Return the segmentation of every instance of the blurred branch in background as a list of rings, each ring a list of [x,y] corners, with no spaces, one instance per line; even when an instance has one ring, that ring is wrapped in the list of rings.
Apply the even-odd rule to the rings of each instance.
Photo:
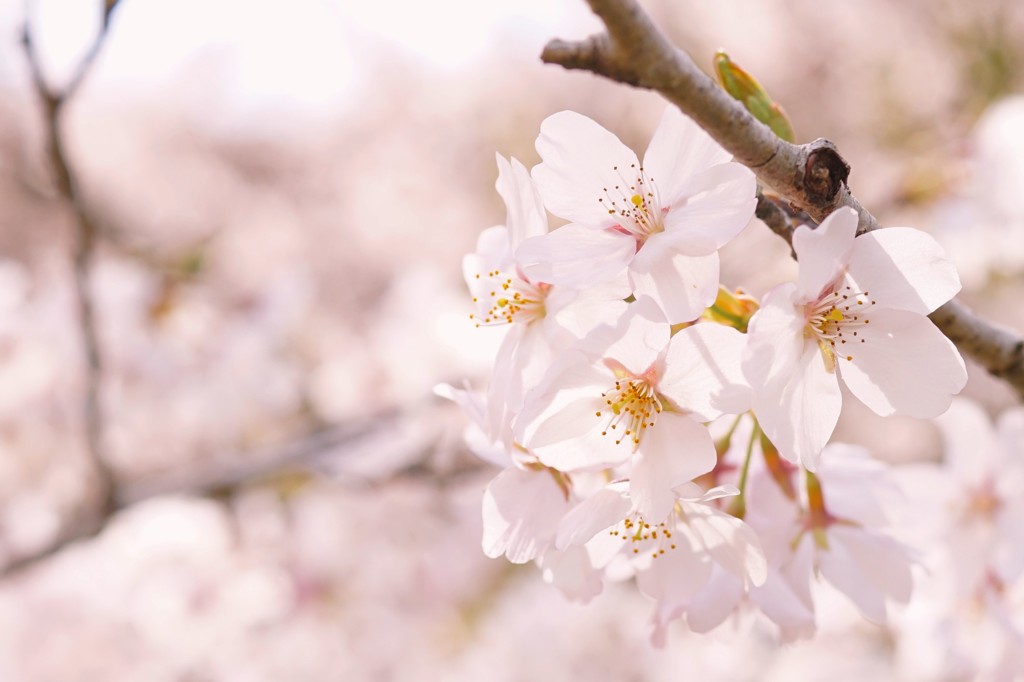
[[[760,182],[818,221],[839,207],[848,206],[859,212],[859,232],[880,228],[879,222],[850,192],[846,182],[850,168],[831,142],[821,139],[799,146],[782,140],[749,113],[746,108],[711,80],[686,53],[670,43],[635,0],[586,0],[608,29],[579,42],[551,40],[542,52],[543,61],[570,69],[586,70],[619,82],[656,91],[707,130],[722,146],[755,172]],[[994,375],[1005,379],[1024,399],[1024,338],[975,315],[954,299],[933,312],[930,319],[965,353]],[[772,219],[768,226],[785,238],[788,232],[781,209],[759,200],[759,212]]]
[[[162,496],[198,496],[224,498],[247,486],[257,484],[294,486],[296,480],[314,473],[322,473],[359,487],[372,486],[380,481],[426,480],[435,485],[446,485],[490,467],[474,457],[465,457],[447,464],[432,461],[432,455],[439,451],[438,410],[417,408],[402,411],[392,410],[353,422],[322,427],[279,446],[221,457],[207,467],[187,467],[134,481],[121,481],[114,485],[115,498],[104,513],[59,534],[38,550],[16,558],[0,568],[0,578],[13,576],[38,564],[76,542],[90,538],[103,530],[109,520],[119,512],[143,501]],[[450,411],[445,404],[438,409]]]
[[[66,105],[80,88],[103,45],[117,0],[105,0],[102,22],[92,43],[63,88],[54,89],[47,82],[33,36],[30,19],[26,18],[22,34],[22,46],[29,65],[35,91],[43,105],[47,155],[57,189],[72,210],[76,220],[72,265],[74,273],[75,295],[85,362],[85,386],[82,401],[82,416],[87,452],[91,460],[97,481],[97,504],[92,513],[78,516],[73,523],[65,524],[58,542],[52,547],[51,552],[70,539],[90,536],[97,532],[116,505],[117,486],[115,476],[108,462],[104,444],[104,421],[101,399],[103,376],[102,356],[97,334],[94,305],[90,289],[92,268],[97,246],[97,227],[80,198],[77,181],[69,163],[61,129],[61,115]]]

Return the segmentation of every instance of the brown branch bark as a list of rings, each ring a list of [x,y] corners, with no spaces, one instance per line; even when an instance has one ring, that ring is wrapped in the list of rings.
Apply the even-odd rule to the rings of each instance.
[[[838,207],[852,207],[859,215],[859,233],[880,228],[877,219],[854,198],[846,182],[850,168],[831,141],[820,139],[799,146],[782,140],[700,70],[687,54],[670,43],[635,0],[586,0],[605,25],[607,31],[580,41],[551,40],[542,52],[542,61],[572,69],[586,70],[615,81],[656,91],[695,121],[739,161],[753,170],[762,184],[819,222]],[[1024,344],[1019,335],[978,317],[954,299],[938,309],[929,317],[964,353],[994,375],[1003,378],[1024,398]],[[779,221],[782,214],[761,200],[757,209],[776,223],[768,226],[785,238],[785,229]]]
[[[118,0],[106,0],[102,24],[88,50],[63,88],[53,89],[47,83],[33,39],[33,32],[27,19],[22,32],[22,44],[36,93],[43,105],[46,153],[58,192],[72,210],[75,220],[74,246],[71,256],[76,307],[85,362],[84,388],[82,402],[82,416],[87,452],[91,460],[97,481],[98,503],[94,513],[78,519],[76,527],[66,530],[70,535],[88,534],[96,531],[113,508],[116,488],[115,476],[108,463],[103,441],[104,427],[101,398],[103,376],[102,357],[96,326],[94,306],[90,288],[91,273],[97,246],[97,228],[81,200],[77,182],[68,159],[61,126],[61,116],[67,104],[83,83],[101,49],[108,32],[112,13]]]

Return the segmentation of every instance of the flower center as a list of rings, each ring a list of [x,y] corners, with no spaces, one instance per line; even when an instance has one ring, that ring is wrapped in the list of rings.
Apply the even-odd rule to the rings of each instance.
[[[677,545],[673,540],[673,532],[665,522],[654,525],[647,522],[638,514],[633,514],[609,530],[610,535],[621,538],[625,542],[632,544],[631,553],[635,555],[650,552],[654,559],[668,551],[677,549]]]
[[[870,323],[867,314],[876,302],[869,298],[869,291],[859,292],[847,284],[824,295],[818,301],[808,305],[807,320],[807,332],[816,338],[828,371],[834,371],[836,357],[843,357],[848,361],[854,361],[854,344],[867,342],[859,333],[860,329]]]
[[[625,441],[630,442],[635,452],[646,430],[653,427],[658,414],[662,412],[662,404],[655,391],[652,378],[645,375],[625,377],[616,380],[613,388],[601,394],[607,407],[596,412],[597,418],[607,418],[601,435],[616,437],[616,445]]]
[[[636,164],[631,164],[629,174],[636,178],[628,181],[617,165],[612,168],[618,174],[622,182],[611,187],[603,187],[604,196],[598,198],[598,202],[605,208],[608,214],[616,216],[619,222],[614,229],[635,238],[638,250],[652,234],[664,231],[663,217],[667,210],[660,207],[660,200],[654,179],[646,175],[642,166],[638,168]]]
[[[546,315],[545,301],[551,285],[544,283],[533,283],[517,275],[509,276],[499,270],[493,270],[483,276],[477,274],[472,300],[478,307],[478,313],[471,314],[469,318],[476,322],[476,327],[518,323],[528,324]]]

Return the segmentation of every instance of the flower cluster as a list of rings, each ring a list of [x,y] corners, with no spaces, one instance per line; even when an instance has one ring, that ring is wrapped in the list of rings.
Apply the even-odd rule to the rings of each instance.
[[[857,447],[829,443],[843,402],[840,384],[876,413],[932,417],[944,412],[966,381],[965,365],[955,348],[925,316],[960,290],[956,271],[930,236],[910,228],[894,228],[858,235],[856,213],[840,208],[815,229],[799,227],[792,242],[800,266],[798,279],[769,291],[761,302],[720,284],[718,251],[752,221],[756,200],[755,177],[679,111],[668,108],[641,160],[614,135],[583,115],[563,111],[544,120],[536,146],[542,162],[531,170],[499,156],[497,188],[507,207],[506,224],[485,230],[463,264],[478,326],[507,329],[486,392],[442,386],[438,392],[460,403],[471,420],[466,439],[475,453],[505,468],[483,495],[484,552],[518,563],[537,561],[546,578],[571,598],[586,601],[600,592],[605,581],[634,578],[637,588],[654,601],[653,640],[663,642],[667,624],[682,618],[693,631],[708,631],[738,612],[763,613],[787,639],[809,635],[816,628],[811,585],[820,575],[876,623],[886,619],[886,602],[910,599],[912,553],[889,533],[880,494],[889,484],[886,469]],[[569,223],[549,231],[548,212]]]

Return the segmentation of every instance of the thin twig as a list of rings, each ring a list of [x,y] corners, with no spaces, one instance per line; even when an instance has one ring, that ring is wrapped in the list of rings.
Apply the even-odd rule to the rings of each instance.
[[[47,83],[35,45],[29,21],[24,22],[22,44],[36,92],[43,104],[46,133],[46,151],[57,189],[74,213],[76,224],[72,261],[76,305],[85,359],[85,370],[82,412],[87,452],[91,460],[97,480],[98,502],[95,518],[77,519],[80,528],[70,529],[70,533],[95,532],[102,524],[102,520],[113,510],[116,487],[114,474],[109,465],[103,441],[104,423],[101,401],[103,374],[102,360],[90,287],[91,273],[97,248],[97,228],[84,206],[79,193],[78,185],[69,164],[61,129],[61,114],[70,98],[78,91],[100,51],[108,32],[112,13],[118,0],[106,0],[101,26],[90,47],[64,88],[55,91]]]
[[[761,183],[818,222],[840,206],[852,207],[859,215],[859,233],[880,228],[879,222],[851,193],[846,181],[851,169],[831,142],[821,139],[799,146],[780,139],[698,68],[690,56],[670,43],[635,0],[586,0],[605,25],[607,31],[580,41],[551,40],[542,52],[542,61],[572,69],[586,70],[615,81],[656,91],[693,119],[739,161],[753,170]],[[991,373],[1006,380],[1024,399],[1024,343],[1019,335],[980,318],[954,299],[936,310],[929,318],[966,354]],[[761,201],[758,208],[775,221],[781,215]],[[785,228],[778,221],[772,229],[785,237]]]

